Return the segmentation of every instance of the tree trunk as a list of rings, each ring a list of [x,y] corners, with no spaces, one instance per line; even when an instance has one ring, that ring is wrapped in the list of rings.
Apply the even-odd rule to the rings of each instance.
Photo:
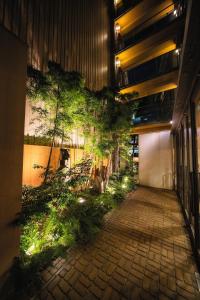
[[[115,148],[112,154],[112,172],[117,173],[119,172],[119,147],[118,138],[116,134],[113,134],[113,140],[115,140],[116,144]]]
[[[43,184],[45,184],[48,176],[48,174],[50,167],[51,158],[53,149],[55,143],[55,139],[57,126],[57,120],[58,114],[59,104],[57,100],[56,111],[54,122],[54,127],[52,139],[50,151],[48,161],[47,166],[45,171]]]

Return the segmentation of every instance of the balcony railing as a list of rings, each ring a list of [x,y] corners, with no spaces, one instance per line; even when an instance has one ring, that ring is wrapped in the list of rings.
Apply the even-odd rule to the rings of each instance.
[[[165,92],[143,98],[139,103],[139,105],[135,111],[133,118],[133,125],[138,125],[151,123],[155,123],[170,122],[172,117],[173,108],[174,102],[174,91],[169,91]]]
[[[141,0],[124,0],[120,1],[119,5],[116,5],[115,10],[115,18],[117,18],[123,14],[128,11],[141,2],[143,1]]]
[[[139,42],[163,29],[168,25],[174,20],[177,18],[177,17],[172,13],[167,16],[159,21],[155,23],[143,30],[135,34],[134,35],[135,30],[130,32],[128,35],[122,37],[119,33],[117,36],[116,41],[116,52],[118,52],[130,46]]]
[[[125,71],[119,68],[116,72],[116,80],[120,88],[123,88],[130,85],[134,85],[151,79],[155,77],[160,76],[164,74],[174,70],[178,68],[179,64],[179,60],[180,52],[179,50],[174,50],[166,54],[162,55],[135,68]]]
[[[153,34],[163,29],[172,22],[179,17],[180,17],[185,14],[187,4],[185,0],[177,0],[176,2],[175,0],[174,8],[173,12],[169,14],[165,17],[149,26],[148,24],[150,20],[151,19],[148,19],[128,33],[128,34],[123,36],[120,34],[120,30],[117,31],[115,37],[115,48],[116,52],[118,52],[130,46],[135,44]],[[157,18],[155,17],[161,13],[159,12],[157,13],[157,14],[151,17],[152,18]],[[134,3],[138,1],[134,1],[133,0],[132,6],[134,6],[133,2]],[[144,28],[145,29],[140,29],[140,28]],[[128,1],[126,2],[130,2],[132,1]]]

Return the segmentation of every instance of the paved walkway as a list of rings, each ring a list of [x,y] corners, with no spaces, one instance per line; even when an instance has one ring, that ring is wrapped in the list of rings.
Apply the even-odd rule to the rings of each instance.
[[[184,228],[184,221],[176,198],[173,193],[144,188],[140,188],[135,192],[130,194],[127,199],[120,208],[115,210],[108,219],[104,228],[98,236],[96,241],[91,245],[84,248],[72,250],[66,261],[60,258],[55,261],[53,265],[43,272],[44,286],[40,296],[34,299],[54,299],[58,300],[63,299],[72,299],[70,300],[83,299],[89,300],[98,299],[111,299],[115,300],[122,299],[145,299],[149,300],[154,299],[200,299],[200,295],[197,291],[195,276],[197,270],[191,254],[190,242],[187,233]]]

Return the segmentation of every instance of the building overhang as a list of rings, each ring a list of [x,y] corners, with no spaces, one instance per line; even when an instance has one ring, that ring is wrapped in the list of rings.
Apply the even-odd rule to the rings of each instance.
[[[140,30],[145,28],[158,21],[173,11],[174,7],[173,1],[171,0],[160,1],[156,0],[146,0],[144,1],[143,1],[120,16],[115,20],[115,24],[119,24],[121,29],[120,33],[121,33],[122,36],[127,34],[127,33],[133,29],[140,27]]]
[[[133,93],[135,92],[139,95],[133,98],[133,100],[137,100],[144,97],[159,93],[177,88],[178,70],[177,70],[170,72],[147,81],[134,85],[129,86],[122,89],[120,91],[121,94]]]
[[[168,27],[160,31],[153,35],[152,35],[138,43],[131,46],[115,54],[115,58],[117,58],[120,62],[120,66],[122,70],[126,70],[132,68],[133,68],[146,62],[159,56],[169,52],[176,49],[176,40],[177,32],[182,28],[183,24],[183,19],[179,18],[171,23]]]
[[[165,123],[161,123],[145,124],[133,127],[132,132],[134,134],[140,134],[156,132],[167,130],[171,130],[171,123],[169,122],[163,122]]]

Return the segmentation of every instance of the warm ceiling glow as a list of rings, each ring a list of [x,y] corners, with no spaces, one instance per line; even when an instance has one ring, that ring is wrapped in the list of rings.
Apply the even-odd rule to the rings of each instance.
[[[123,94],[137,92],[138,96],[133,99],[138,99],[155,94],[163,92],[169,90],[177,88],[177,84],[178,72],[177,70],[157,77],[143,82],[141,83],[129,86],[120,90],[120,93]]]
[[[173,0],[158,1],[157,5],[155,5],[156,0],[149,0],[147,1],[142,1],[131,9],[126,12],[128,13],[122,14],[117,20],[117,24],[118,22],[121,27],[121,34],[124,35],[128,33],[132,29],[134,29],[141,26],[145,28],[144,21],[147,27],[148,26],[155,22],[159,21],[161,19],[173,11],[174,7]],[[120,2],[122,1],[117,1],[117,6]]]
[[[122,69],[125,69],[129,67],[136,67],[136,66],[154,58],[169,52],[176,49],[176,45],[173,40],[164,41],[159,44],[155,42],[155,46],[151,48],[151,43],[150,45],[151,40],[147,41],[149,42],[143,41],[125,50],[118,54],[117,56],[120,60]]]

